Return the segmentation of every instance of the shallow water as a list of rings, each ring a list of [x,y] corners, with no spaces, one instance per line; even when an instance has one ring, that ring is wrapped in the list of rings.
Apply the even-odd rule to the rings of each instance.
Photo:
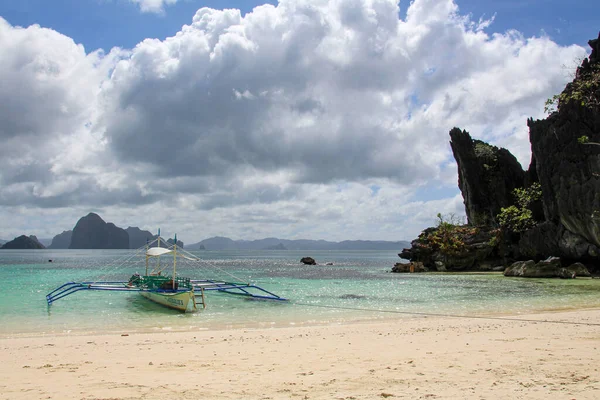
[[[232,279],[230,274],[248,280],[291,301],[286,303],[247,300],[234,296],[213,293],[207,294],[207,308],[196,313],[182,314],[155,304],[134,293],[81,291],[47,306],[45,295],[67,281],[127,280],[133,272],[144,272],[131,262],[116,265],[113,260],[129,256],[131,252],[119,250],[1,250],[0,255],[0,335],[74,333],[114,331],[158,331],[239,327],[247,328],[340,323],[347,321],[410,317],[421,313],[463,315],[509,313],[513,314],[588,307],[600,307],[600,280],[581,279],[569,280],[506,278],[499,274],[393,274],[388,271],[398,259],[397,252],[364,251],[203,251],[194,253],[207,261],[199,269],[179,264],[178,269],[180,276]],[[306,266],[299,263],[302,256],[312,256],[322,265]]]

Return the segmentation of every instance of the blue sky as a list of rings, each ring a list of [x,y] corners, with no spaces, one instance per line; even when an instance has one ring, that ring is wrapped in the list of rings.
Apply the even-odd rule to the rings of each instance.
[[[165,7],[165,12],[161,14],[140,12],[138,5],[126,0],[9,0],[0,2],[0,15],[13,25],[26,26],[36,24],[56,30],[72,38],[78,43],[82,43],[88,52],[102,47],[106,51],[115,46],[131,48],[145,38],[154,38],[163,39],[174,34],[185,24],[189,24],[196,10],[203,7],[219,9],[233,8],[242,10],[242,14],[249,12],[256,6],[268,3],[276,5],[277,1],[236,0],[181,0],[174,4]],[[495,15],[495,21],[488,31],[495,32],[503,32],[510,29],[515,29],[521,32],[527,37],[541,35],[543,31],[556,42],[563,45],[574,44],[585,45],[588,39],[596,36],[600,27],[597,5],[591,0],[457,0],[461,14],[471,14],[476,21],[481,17],[486,19]],[[409,1],[402,1],[400,5],[401,17],[404,18]]]
[[[165,12],[161,14],[140,11],[138,5],[126,0],[21,0],[17,1],[9,0],[0,2],[0,14],[13,25],[27,26],[37,24],[51,28],[71,37],[78,43],[84,44],[87,52],[101,47],[107,51],[116,46],[130,49],[145,38],[156,38],[163,39],[174,34],[185,24],[189,24],[196,10],[203,7],[208,7],[220,9],[231,8],[240,9],[244,14],[260,4],[269,3],[246,0],[184,0],[165,7]]]
[[[530,1],[416,0],[398,4],[392,0],[285,0],[271,8],[250,0],[0,0],[0,6],[0,185],[0,240],[28,233],[45,239],[72,228],[79,218],[93,211],[119,226],[178,232],[184,242],[192,243],[215,235],[247,240],[267,237],[321,239],[410,240],[435,222],[437,213],[464,215],[464,203],[457,186],[457,168],[450,148],[448,132],[455,126],[468,131],[473,137],[510,150],[527,169],[531,155],[527,118],[544,118],[543,104],[570,81],[574,67],[588,52],[587,40],[598,36],[600,17],[592,1]],[[205,9],[192,25],[193,16],[201,7]]]

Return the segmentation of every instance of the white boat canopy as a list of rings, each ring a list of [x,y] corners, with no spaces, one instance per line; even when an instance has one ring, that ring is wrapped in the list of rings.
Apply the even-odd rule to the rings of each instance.
[[[146,255],[151,257],[155,257],[163,255],[172,253],[172,250],[166,248],[158,247],[152,247],[147,250]]]

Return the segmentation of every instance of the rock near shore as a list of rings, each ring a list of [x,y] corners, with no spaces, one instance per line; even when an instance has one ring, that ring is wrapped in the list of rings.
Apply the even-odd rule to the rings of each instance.
[[[537,263],[532,260],[522,261],[515,262],[504,271],[505,276],[536,278],[553,278],[572,279],[578,277],[589,277],[590,273],[584,265],[580,263],[573,264],[567,267],[563,267],[560,258],[552,257]]]
[[[396,263],[390,272],[399,273],[414,273],[427,272],[429,271],[422,262],[412,262],[408,263]]]
[[[433,228],[427,228],[399,257],[415,262],[422,262],[426,268],[438,270],[497,270],[502,266],[511,265],[513,276],[523,276],[532,270],[530,263],[512,267],[513,262],[530,260],[536,265],[550,257],[561,257],[560,266],[540,264],[535,274],[556,276],[557,269],[578,262],[593,273],[600,273],[598,258],[600,254],[600,36],[588,42],[593,51],[578,69],[573,82],[569,83],[559,98],[558,109],[545,119],[526,121],[530,131],[532,158],[528,171],[524,171],[510,151],[471,138],[468,132],[455,127],[450,131],[451,147],[458,166],[458,184],[464,199],[468,225],[456,228],[452,235],[442,235]],[[527,187],[539,182],[543,199],[534,201],[528,206],[533,227],[523,231],[511,231],[505,227],[495,238],[490,234],[498,231],[498,215],[504,207],[517,206],[513,190]],[[581,101],[582,91],[586,97]]]
[[[402,250],[398,257],[415,262],[421,262],[427,270],[443,272],[448,271],[485,271],[496,270],[498,266],[504,263],[502,256],[502,248],[497,228],[481,226],[475,227],[466,225],[454,227],[450,232],[440,232],[440,228],[426,228],[419,237],[411,242],[411,247]]]

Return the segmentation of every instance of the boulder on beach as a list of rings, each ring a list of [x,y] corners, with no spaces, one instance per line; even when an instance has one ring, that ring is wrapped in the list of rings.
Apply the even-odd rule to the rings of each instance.
[[[557,257],[551,257],[547,259],[536,263],[532,260],[524,261],[519,261],[512,264],[503,272],[505,276],[537,278],[553,278],[572,279],[578,277],[587,277],[591,276],[587,268],[582,263],[574,263],[565,268],[561,263],[561,259]]]

